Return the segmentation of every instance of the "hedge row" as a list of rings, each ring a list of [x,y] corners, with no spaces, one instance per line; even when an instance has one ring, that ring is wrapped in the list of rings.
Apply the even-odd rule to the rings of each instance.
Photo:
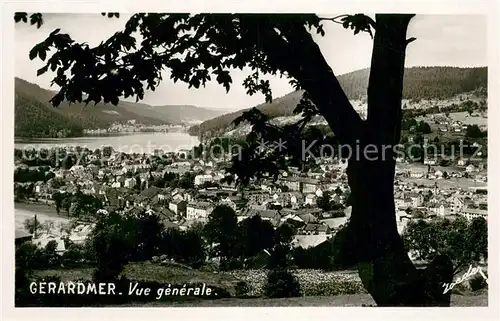
[[[327,272],[320,270],[295,270],[291,272],[297,277],[301,286],[303,296],[327,296],[347,294],[351,294],[366,293],[366,292],[357,273],[339,272]],[[267,280],[267,270],[236,270],[237,271],[224,272],[244,282],[248,285],[249,290],[247,295],[252,296],[263,296],[264,292],[264,286]]]

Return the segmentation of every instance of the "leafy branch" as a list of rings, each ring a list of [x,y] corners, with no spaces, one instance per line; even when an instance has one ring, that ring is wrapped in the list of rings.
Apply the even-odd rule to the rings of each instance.
[[[363,14],[359,14],[351,15],[343,14],[345,15],[341,15],[331,18],[320,18],[320,20],[325,20],[332,21],[336,23],[341,24],[344,28],[354,30],[355,35],[361,31],[369,33],[373,40],[373,36],[372,29],[376,30],[376,23],[373,19],[368,16]]]

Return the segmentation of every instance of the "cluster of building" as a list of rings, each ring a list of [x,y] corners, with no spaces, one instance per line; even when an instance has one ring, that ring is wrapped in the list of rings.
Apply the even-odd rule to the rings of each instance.
[[[346,173],[347,164],[342,161],[328,159],[320,160],[315,169],[304,173],[297,168],[290,168],[286,171],[281,171],[277,180],[263,178],[242,189],[224,181],[226,174],[223,161],[210,161],[180,157],[179,153],[172,153],[168,164],[157,164],[155,155],[125,155],[114,152],[108,159],[107,166],[98,166],[91,162],[99,157],[91,151],[80,163],[68,169],[50,169],[56,176],[48,181],[34,182],[35,198],[30,201],[53,203],[52,195],[56,192],[73,194],[78,191],[100,198],[106,211],[120,210],[124,212],[145,211],[153,212],[160,216],[166,228],[186,229],[196,222],[206,222],[214,209],[219,205],[227,205],[234,210],[239,221],[257,215],[277,227],[286,222],[290,222],[298,228],[293,244],[306,248],[322,242],[334,235],[349,220],[351,208],[347,201],[349,190]],[[439,188],[437,182],[446,178],[442,170],[424,169],[412,170],[401,168],[399,162],[397,167],[395,203],[397,210],[398,231],[402,232],[408,221],[416,218],[451,217],[461,215],[469,219],[477,217],[487,217],[487,207],[486,196],[473,189],[455,188]],[[153,186],[153,182],[169,173],[183,175],[189,172],[194,174],[193,188]],[[326,197],[336,205],[335,210],[323,210],[318,207],[318,200]],[[88,224],[69,234],[76,240],[86,239],[82,230],[88,231]],[[419,180],[424,178],[436,180],[434,184],[419,184]],[[449,172],[448,178],[458,178],[463,171]],[[477,174],[466,179],[486,179],[484,175]],[[41,246],[51,239],[48,235],[46,240],[38,237]],[[16,164],[21,167],[26,165]]]
[[[467,130],[468,124],[465,123],[459,120],[452,120],[449,118],[445,116],[441,115],[433,115],[431,119],[435,121],[438,126],[438,130],[441,132],[453,132],[457,133],[464,132]],[[482,125],[478,128],[483,131],[487,130],[487,126],[486,125]]]

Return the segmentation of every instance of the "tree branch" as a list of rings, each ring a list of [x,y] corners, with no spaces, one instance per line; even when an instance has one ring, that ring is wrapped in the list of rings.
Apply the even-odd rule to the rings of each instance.
[[[323,17],[319,17],[320,21],[331,21],[339,24],[343,24],[342,22],[338,21],[338,19],[343,18],[349,16],[348,14],[343,14],[331,18]]]
[[[287,21],[278,25],[279,29],[289,40],[289,42],[283,41],[271,44],[281,46],[276,50],[267,50],[272,56],[274,52],[274,59],[286,61],[287,66],[287,70],[291,76],[298,80],[300,87],[304,89],[309,95],[310,100],[314,103],[342,144],[352,144],[361,133],[362,129],[363,121],[354,109],[339,83],[332,70],[326,61],[321,52],[319,47],[312,38],[311,34],[305,29],[303,25]]]

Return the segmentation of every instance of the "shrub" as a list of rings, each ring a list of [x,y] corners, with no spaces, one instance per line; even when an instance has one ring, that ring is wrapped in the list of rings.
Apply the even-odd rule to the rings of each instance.
[[[266,297],[272,298],[276,298],[297,297],[301,296],[301,291],[300,284],[297,278],[289,271],[282,269],[275,269],[269,271],[267,277],[267,281],[264,287],[264,292]]]
[[[20,268],[24,270],[31,270],[36,268],[40,266],[42,254],[35,244],[27,242],[20,245],[16,247],[15,258],[15,265]]]
[[[79,263],[86,262],[87,260],[86,250],[84,245],[80,244],[77,244],[71,243],[70,244],[66,249],[62,256],[62,260],[65,266],[75,266],[79,264]]]
[[[58,245],[56,241],[54,240],[50,240],[42,251],[44,259],[45,263],[46,262],[47,266],[51,267],[55,266],[60,265],[61,261],[61,257],[57,254],[56,250]]]
[[[235,287],[236,295],[238,297],[240,297],[247,296],[251,289],[247,282],[243,281],[238,281]]]
[[[222,261],[220,265],[220,270],[223,271],[228,271],[242,269],[243,267],[243,262],[239,261],[241,260],[233,259],[231,259],[227,261]]]
[[[61,281],[61,277],[57,275],[47,275],[47,276],[39,278],[37,278],[37,282],[57,283],[60,283]]]
[[[474,292],[482,289],[487,287],[487,283],[485,279],[480,275],[476,275],[476,276],[470,279],[469,281],[469,285],[472,291]]]
[[[328,296],[343,295],[354,294],[367,293],[361,282],[357,281],[331,281],[329,282],[325,282],[310,284],[306,287],[303,287],[303,292],[305,296]]]

